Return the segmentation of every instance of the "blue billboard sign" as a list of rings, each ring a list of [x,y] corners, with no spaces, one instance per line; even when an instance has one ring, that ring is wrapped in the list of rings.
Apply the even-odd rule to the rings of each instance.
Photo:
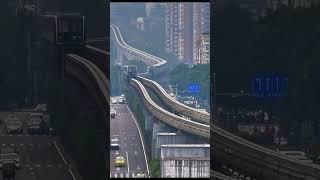
[[[252,81],[252,93],[255,97],[260,98],[271,98],[283,96],[288,85],[288,77],[285,75],[278,74],[274,73],[269,73],[271,74],[262,74],[256,75]]]
[[[194,84],[190,84],[188,87],[188,91],[191,93],[199,93],[200,91],[200,85],[198,84],[192,83]]]

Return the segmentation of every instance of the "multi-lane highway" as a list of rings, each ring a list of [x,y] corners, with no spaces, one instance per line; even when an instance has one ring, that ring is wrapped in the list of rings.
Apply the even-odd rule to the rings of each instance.
[[[145,174],[148,178],[149,174],[149,170],[147,166],[147,159],[143,143],[141,131],[138,127],[138,122],[134,117],[127,104],[120,104],[116,103],[111,105],[112,109],[116,110],[116,114],[115,118],[110,118],[110,139],[118,139],[118,141],[120,146],[119,150],[110,150],[110,177],[115,178],[130,178],[135,177],[139,174]],[[125,167],[115,167],[115,160],[117,156],[122,156],[125,160]],[[117,98],[116,96],[112,98]]]
[[[29,120],[30,116],[30,112],[15,112],[16,116],[23,124],[23,134],[7,134],[5,130],[3,123],[0,128],[0,142],[1,148],[5,146],[15,147],[18,153],[19,159],[20,157],[21,168],[16,170],[16,180],[58,180],[76,180],[80,179],[78,174],[75,170],[75,166],[70,164],[70,158],[65,153],[57,137],[49,135],[32,135],[27,133],[27,124]],[[0,119],[4,120],[8,113],[6,112],[0,112]],[[0,180],[2,180],[2,176],[0,176]]]

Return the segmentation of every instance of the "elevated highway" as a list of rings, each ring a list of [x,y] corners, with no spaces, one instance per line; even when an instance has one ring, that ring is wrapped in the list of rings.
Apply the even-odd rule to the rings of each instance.
[[[118,46],[118,56],[125,55],[128,59],[132,59],[134,58],[142,61],[148,65],[150,66],[157,67],[164,65],[167,61],[165,60],[150,54],[139,50],[130,46],[124,41],[119,29],[116,25],[112,24],[111,25],[111,32],[113,32],[113,34]]]
[[[193,120],[198,122],[201,123],[208,125],[210,124],[210,114],[206,112],[200,111],[197,110],[181,103],[170,96],[168,94],[162,87],[161,85],[154,81],[149,79],[139,76],[136,78],[140,80],[139,81],[147,87],[148,87],[155,91],[158,96],[160,97],[163,102],[175,110],[175,111],[180,113],[189,117]]]
[[[131,79],[131,85],[136,88],[143,99],[143,101],[146,107],[151,114],[160,120],[178,129],[184,130],[184,131],[204,137],[209,139],[210,137],[210,126],[189,120],[185,118],[176,115],[163,109],[152,100],[142,83],[135,79]]]
[[[93,63],[86,59],[74,54],[67,54],[65,58],[65,69],[67,73],[73,76],[79,80],[83,85],[85,85],[94,97],[99,106],[104,113],[106,118],[110,115],[108,111],[110,103],[109,92],[109,81],[102,71]]]

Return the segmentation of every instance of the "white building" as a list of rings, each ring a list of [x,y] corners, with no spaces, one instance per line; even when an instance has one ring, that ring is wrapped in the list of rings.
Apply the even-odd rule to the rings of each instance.
[[[164,145],[161,145],[161,158],[160,162],[161,170],[161,178],[210,178],[210,144],[168,144]]]

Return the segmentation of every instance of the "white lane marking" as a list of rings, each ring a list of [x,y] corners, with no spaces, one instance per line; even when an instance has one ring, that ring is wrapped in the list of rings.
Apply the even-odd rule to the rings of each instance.
[[[132,177],[136,177],[135,176],[134,172],[130,173],[132,174]]]
[[[114,177],[117,178],[117,173],[116,174],[115,172]]]
[[[135,150],[134,153],[136,155],[139,153]]]
[[[123,173],[120,173],[120,178],[123,178]]]
[[[66,166],[67,164],[67,163],[65,159],[60,150],[55,141],[54,140],[54,144],[59,153],[63,160],[65,164]],[[71,169],[70,168],[68,169],[73,179],[73,180],[77,180]]]
[[[128,106],[127,107],[127,108],[132,118],[133,118],[136,125],[137,126],[140,137],[140,139],[142,143],[143,150],[146,164],[147,168],[148,177],[150,178],[150,174],[148,165],[148,161],[146,156],[144,141],[143,141],[140,129],[136,121],[136,120]]]
[[[54,144],[59,154],[63,160],[65,164],[66,166],[67,164],[67,163],[59,148],[56,143],[55,141]]]
[[[126,173],[126,178],[129,178],[130,174],[128,173],[130,172]]]
[[[126,149],[127,162],[128,166],[128,173],[129,171],[129,164],[128,153]],[[125,145],[126,147],[126,144]]]
[[[74,174],[73,173],[69,167],[69,171],[73,178],[73,180],[76,180],[76,178]]]

